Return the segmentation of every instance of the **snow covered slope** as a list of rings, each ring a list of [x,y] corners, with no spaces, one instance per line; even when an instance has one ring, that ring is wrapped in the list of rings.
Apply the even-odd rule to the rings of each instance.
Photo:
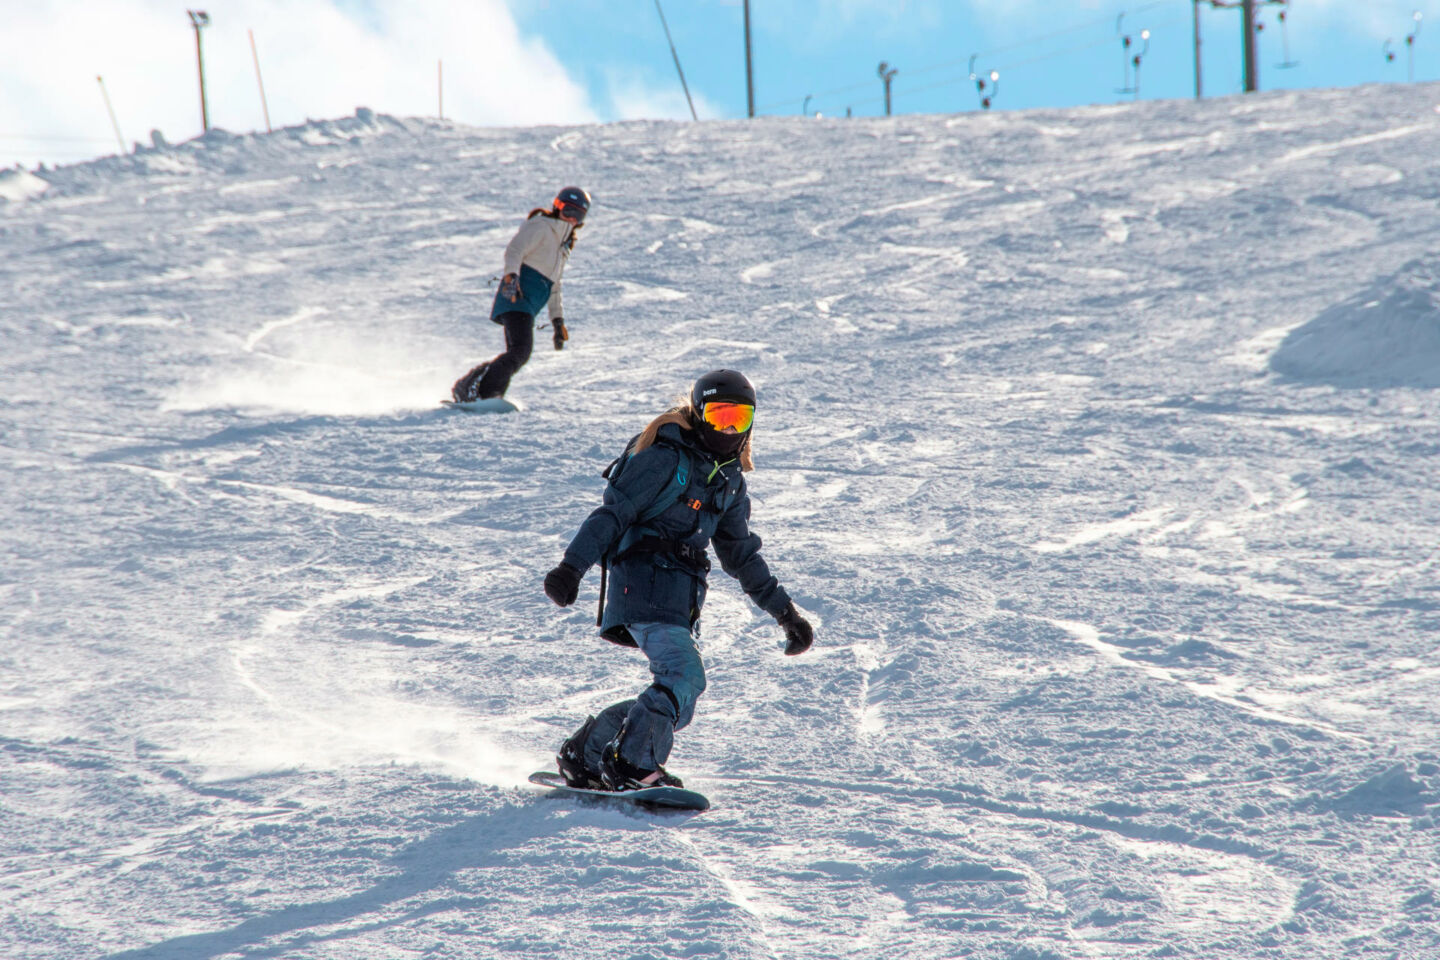
[[[253,137],[225,135],[17,179],[0,207],[0,519],[0,955],[9,958],[857,958],[1403,957],[1440,957],[1440,398],[1435,394],[1440,287],[1440,88],[1413,86],[1005,114],[489,130],[370,114]],[[639,657],[593,638],[594,575],[569,612],[549,605],[539,583],[601,491],[600,468],[698,373],[723,364],[745,369],[760,387],[753,517],[772,565],[818,627],[812,654],[783,658],[778,630],[717,572],[703,629],[711,685],[671,764],[716,807],[686,821],[547,799],[523,782],[578,719],[648,682]],[[571,349],[539,349],[512,389],[522,414],[484,417],[437,408],[452,378],[500,344],[486,317],[501,248],[526,210],[573,181],[597,198],[566,278]]]

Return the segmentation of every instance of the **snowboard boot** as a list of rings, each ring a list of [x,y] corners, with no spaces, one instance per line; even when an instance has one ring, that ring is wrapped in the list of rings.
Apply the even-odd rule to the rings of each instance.
[[[485,361],[473,368],[456,381],[452,388],[452,399],[457,402],[469,402],[479,399],[479,385],[490,365],[490,361]]]
[[[596,721],[596,717],[592,716],[578,730],[563,742],[556,756],[557,767],[569,787],[588,789],[607,789],[601,775],[587,768],[584,759],[584,746]]]
[[[601,776],[605,788],[615,792],[645,789],[660,786],[682,787],[683,783],[680,778],[668,773],[662,765],[653,770],[645,770],[636,767],[620,755],[619,747],[627,728],[622,726],[621,731],[605,746],[601,758]]]

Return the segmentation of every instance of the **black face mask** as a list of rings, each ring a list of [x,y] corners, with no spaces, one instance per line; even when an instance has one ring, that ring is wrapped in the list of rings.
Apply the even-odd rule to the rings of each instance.
[[[718,457],[731,459],[738,455],[748,436],[748,431],[744,433],[728,434],[717,431],[712,427],[702,422],[699,427],[699,437],[703,446]]]

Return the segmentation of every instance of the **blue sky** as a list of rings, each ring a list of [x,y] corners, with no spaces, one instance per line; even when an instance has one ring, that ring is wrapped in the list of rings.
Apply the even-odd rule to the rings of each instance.
[[[882,59],[899,70],[891,85],[895,112],[947,112],[976,109],[979,100],[969,77],[969,57],[976,53],[978,72],[1001,71],[995,109],[1009,109],[1111,102],[1133,97],[1118,90],[1133,86],[1121,38],[1128,33],[1137,51],[1142,30],[1150,29],[1149,51],[1141,61],[1140,96],[1147,98],[1189,97],[1194,93],[1193,14],[1190,0],[1119,2],[1042,2],[1038,0],[810,0],[751,0],[757,108],[763,113],[799,114],[809,93],[811,110],[868,115],[883,113],[883,87],[876,70]],[[1440,4],[1428,0],[1292,0],[1283,30],[1274,5],[1262,8],[1261,89],[1343,86],[1407,79],[1405,35],[1414,30],[1413,12],[1421,11],[1435,33],[1421,32],[1414,49],[1416,80],[1440,80]],[[540,0],[516,8],[523,29],[545,35],[589,90],[603,91],[633,63],[651,87],[662,87],[666,77],[679,89],[653,0]],[[738,117],[745,113],[742,12],[740,0],[661,0],[691,89],[706,105],[703,116]],[[1215,10],[1206,5],[1201,13],[1202,66],[1207,96],[1241,91],[1241,18],[1239,10]],[[1395,62],[1386,63],[1384,39],[1394,40]],[[1282,69],[1287,36],[1291,67]]]
[[[213,20],[203,35],[210,121],[232,132],[263,131],[265,105],[275,126],[352,114],[358,105],[404,117],[436,114],[443,61],[445,116],[475,125],[547,124],[690,116],[652,0],[196,0]],[[981,75],[1000,71],[995,110],[1116,102],[1135,98],[1122,36],[1132,36],[1132,53],[1143,48],[1141,30],[1151,33],[1140,71],[1140,98],[1189,98],[1194,93],[1193,6],[1184,0],[751,0],[757,103],[760,114],[798,115],[804,107],[830,115],[883,113],[882,59],[894,67],[893,106],[896,113],[949,113],[979,108],[969,61]],[[176,143],[201,133],[193,32],[183,6],[168,0],[27,0],[0,13],[0,167],[81,161],[149,140],[152,129]],[[1261,88],[1338,87],[1407,80],[1407,36],[1423,15],[1413,62],[1416,81],[1440,81],[1440,0],[1291,0],[1284,35],[1274,4],[1262,8]],[[701,119],[744,117],[746,107],[741,0],[661,0]],[[1202,7],[1203,67],[1207,96],[1240,91],[1240,13]],[[268,100],[262,106],[250,42],[253,33]],[[97,81],[100,75],[116,117],[113,125]],[[1287,39],[1292,68],[1282,69]],[[1387,38],[1396,60],[1385,62]]]

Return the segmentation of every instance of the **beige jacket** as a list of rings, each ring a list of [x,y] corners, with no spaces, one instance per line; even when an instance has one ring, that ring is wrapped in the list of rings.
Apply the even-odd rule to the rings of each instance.
[[[575,226],[561,219],[537,214],[524,222],[504,251],[503,274],[519,274],[523,263],[545,276],[552,284],[548,306],[549,318],[563,317],[561,290],[561,278],[570,253],[569,241]]]

